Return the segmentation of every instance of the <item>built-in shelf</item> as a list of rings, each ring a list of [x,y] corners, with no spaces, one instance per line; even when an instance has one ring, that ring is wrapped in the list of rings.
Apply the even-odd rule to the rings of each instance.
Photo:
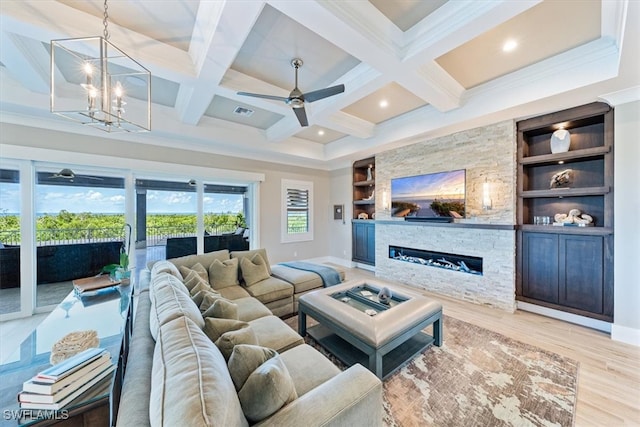
[[[353,167],[353,197],[352,201],[353,211],[352,234],[352,260],[356,262],[371,265],[375,265],[375,226],[373,218],[375,217],[375,158],[368,158],[354,162]],[[368,219],[359,220],[362,215]]]
[[[375,200],[374,199],[370,199],[368,200],[357,200],[353,202],[355,206],[356,205],[373,205],[375,204]]]
[[[523,157],[519,162],[523,165],[537,165],[556,164],[559,162],[563,162],[568,164],[573,162],[587,160],[591,158],[597,158],[601,157],[605,154],[610,152],[610,146],[600,146],[591,148],[581,149],[560,153],[540,155],[527,157]]]
[[[517,122],[518,161],[517,252],[516,299],[606,321],[613,321],[613,198],[614,194],[613,171],[613,111],[608,104],[597,102]],[[574,210],[593,218],[593,226],[561,226],[533,224],[535,217],[553,218],[557,214],[568,214]],[[569,151],[552,154],[550,141],[555,130],[565,128],[570,134]],[[565,172],[566,187],[549,188]]]
[[[371,186],[375,185],[375,180],[367,180],[363,181],[355,182],[352,184],[357,187],[366,186]]]
[[[570,188],[561,188],[541,190],[530,190],[521,192],[520,197],[525,198],[545,198],[566,197],[589,196],[599,196],[607,194],[610,192],[610,187],[606,186],[601,187]]]
[[[531,224],[525,224],[518,227],[518,229],[523,231],[541,233],[565,234],[588,235],[602,235],[604,236],[613,234],[613,229],[609,227],[599,227],[591,226],[587,227],[569,226],[538,225]]]

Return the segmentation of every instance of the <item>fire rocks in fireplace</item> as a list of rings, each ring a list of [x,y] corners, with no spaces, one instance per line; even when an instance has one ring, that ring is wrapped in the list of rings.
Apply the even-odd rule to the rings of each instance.
[[[478,257],[453,254],[424,250],[395,246],[389,246],[389,258],[396,260],[456,271],[477,275],[483,275],[483,259]]]

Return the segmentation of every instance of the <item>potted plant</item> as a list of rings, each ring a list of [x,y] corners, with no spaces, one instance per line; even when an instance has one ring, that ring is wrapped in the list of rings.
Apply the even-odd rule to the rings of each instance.
[[[119,262],[118,264],[109,264],[104,266],[101,273],[109,274],[112,279],[119,281],[130,278],[131,271],[129,269],[129,253],[131,233],[131,224],[125,224],[125,237],[122,245],[120,249]]]

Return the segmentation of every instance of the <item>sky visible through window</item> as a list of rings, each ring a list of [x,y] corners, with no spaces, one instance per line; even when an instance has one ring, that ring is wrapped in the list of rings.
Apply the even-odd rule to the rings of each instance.
[[[36,203],[38,214],[55,214],[63,210],[74,213],[90,212],[107,214],[124,212],[125,195],[123,189],[75,187],[71,187],[44,185],[37,185],[36,190]],[[164,214],[171,213],[195,213],[197,193],[157,191],[149,190],[147,196],[147,212]],[[243,211],[243,196],[239,194],[217,194],[207,193],[204,197],[204,213],[237,213]],[[20,193],[18,184],[2,183],[0,187],[0,212],[8,214],[14,214],[20,212]]]

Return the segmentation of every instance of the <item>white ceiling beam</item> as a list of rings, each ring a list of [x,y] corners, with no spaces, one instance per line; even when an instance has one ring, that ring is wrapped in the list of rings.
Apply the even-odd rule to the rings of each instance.
[[[194,125],[198,123],[211,103],[223,78],[251,30],[264,6],[263,2],[200,2],[192,37],[190,52],[199,78],[193,83],[181,84],[176,103],[176,108],[181,121]]]
[[[102,36],[103,28],[103,23],[101,19],[55,1],[24,2],[20,1],[3,1],[0,25],[3,31],[11,32],[25,37],[48,41],[55,39]],[[110,42],[150,70],[153,76],[160,77],[171,81],[192,80],[196,77],[191,58],[187,52],[181,50],[109,22]]]
[[[33,91],[41,93],[49,93],[50,89],[50,81],[49,83],[50,70],[49,61],[46,61],[46,57],[42,54],[45,50],[41,42],[11,34],[4,33],[0,39],[0,60],[4,65],[13,78],[20,82],[23,86]],[[19,70],[19,73],[13,73],[12,70]]]
[[[381,33],[373,32],[366,27],[367,20],[358,15],[354,10],[353,5],[359,2],[310,2],[273,1],[269,3],[300,23],[333,43],[342,49],[400,84],[428,103],[443,111],[447,111],[460,106],[460,98],[452,95],[449,91],[443,92],[435,89],[433,84],[426,82],[409,67],[404,67],[401,60],[402,47],[395,42],[395,36],[388,31]]]

